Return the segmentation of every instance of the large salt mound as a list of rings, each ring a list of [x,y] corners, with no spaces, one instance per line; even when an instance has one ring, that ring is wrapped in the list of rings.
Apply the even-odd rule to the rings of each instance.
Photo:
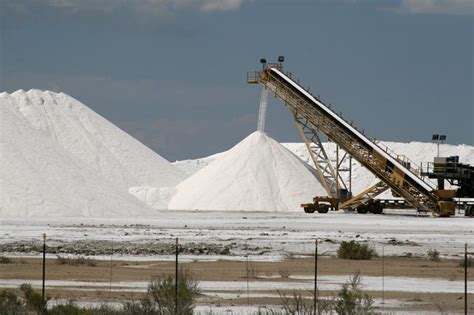
[[[174,186],[184,179],[183,172],[122,130],[75,99],[63,93],[56,93],[48,91],[32,90],[26,91],[20,90],[11,94],[5,93],[0,94],[0,98],[5,100],[26,118],[32,128],[36,129],[76,157],[84,162],[110,181],[127,192],[129,187],[136,186],[148,186],[159,187]]]
[[[124,192],[117,186],[109,182],[95,169],[73,154],[57,144],[56,140],[34,128],[18,110],[7,101],[5,94],[0,94],[0,217],[14,216],[19,217],[39,216],[44,217],[79,217],[83,216],[102,217],[126,217],[152,214],[150,209],[130,195]]]
[[[419,166],[420,164],[433,161],[433,157],[437,155],[437,145],[433,143],[413,142],[408,143],[398,142],[382,142],[382,145],[388,147],[397,153],[405,156]],[[356,194],[371,186],[379,181],[369,171],[354,160],[352,160],[352,185],[353,193]],[[458,145],[444,144],[440,144],[440,156],[459,156],[460,162],[473,165],[474,163],[474,146],[463,144]],[[175,161],[173,164],[180,168],[189,176],[194,174],[211,163],[219,156],[223,156],[227,152],[223,152],[206,157],[194,160]],[[295,154],[302,160],[312,166],[312,162],[304,143],[282,143],[283,146]],[[330,142],[323,144],[328,155],[331,160],[335,160],[336,156],[336,145]],[[389,190],[380,196],[382,198],[392,198],[391,191]],[[347,182],[347,172],[342,172],[341,175]],[[432,186],[437,186],[434,181]]]
[[[262,211],[300,211],[299,204],[311,200],[316,195],[325,195],[324,190],[316,178],[310,167],[276,141],[263,133],[258,131],[253,133],[231,149],[204,168],[178,185],[177,192],[173,197],[169,205],[169,209],[229,210]]]

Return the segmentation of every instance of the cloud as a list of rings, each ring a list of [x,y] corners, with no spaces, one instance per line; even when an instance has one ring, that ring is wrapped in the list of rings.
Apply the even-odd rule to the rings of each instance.
[[[239,8],[240,8],[241,4],[242,4],[240,0],[217,0],[212,1],[206,1],[202,4],[201,9],[205,11],[220,11],[235,10]]]
[[[403,13],[420,14],[438,14],[461,15],[474,15],[474,0],[401,0],[400,5],[396,10]]]
[[[169,12],[186,9],[196,10],[205,12],[222,11],[236,10],[240,8],[244,0],[17,0],[10,3],[7,2],[7,8],[14,10],[24,10],[29,7],[38,6],[44,6],[69,12],[93,11],[108,12],[112,12],[117,9],[127,9],[138,12],[151,14],[159,12]]]
[[[168,0],[168,2],[174,3],[176,8],[196,8],[202,11],[210,12],[215,11],[223,11],[236,10],[240,8],[242,4],[242,0]]]
[[[64,21],[84,23],[85,27],[93,28],[97,26],[101,29],[126,30],[137,28],[141,30],[145,30],[182,32],[187,33],[196,31],[196,28],[186,29],[192,23],[179,23],[180,16],[192,20],[191,12],[195,16],[214,14],[222,12],[237,11],[247,2],[251,2],[255,0],[15,0],[9,1],[0,0],[0,30],[6,30],[17,29],[32,23],[41,23],[46,20],[50,24]],[[43,21],[39,16],[48,16]]]
[[[349,4],[355,5],[370,4],[375,6],[380,9],[405,14],[415,14],[460,15],[474,15],[474,0],[338,0],[338,1]],[[329,3],[334,0],[319,0],[319,1]]]

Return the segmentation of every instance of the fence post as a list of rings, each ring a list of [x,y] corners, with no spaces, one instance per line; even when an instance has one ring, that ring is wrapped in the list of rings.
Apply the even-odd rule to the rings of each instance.
[[[178,313],[178,272],[178,260],[179,250],[178,237],[176,237],[175,256],[176,256],[175,259],[175,314],[177,315]]]
[[[464,297],[465,315],[469,314],[468,313],[467,309],[468,305],[467,298],[468,298],[467,291],[467,271],[468,263],[467,246],[467,242],[465,243],[464,258]]]
[[[109,289],[107,303],[107,309],[108,311],[109,304],[111,297],[112,280],[113,270],[113,255],[114,247],[113,239],[111,239],[111,246],[110,263],[109,281]]]
[[[385,303],[384,285],[384,245],[382,245],[382,305],[386,304]],[[383,310],[383,307],[382,308]]]
[[[246,281],[247,301],[247,305],[250,305],[249,294],[249,258],[248,247],[247,238],[245,241],[246,259]]]
[[[45,274],[46,256],[46,235],[44,232],[43,237],[43,249],[42,274],[42,297],[44,301],[45,299]]]
[[[317,289],[317,284],[318,278],[317,280],[318,272],[318,239],[316,239],[315,242],[315,258],[314,269],[314,287],[313,302],[313,306],[314,312],[313,310],[314,315],[318,314],[317,313],[317,301],[318,297],[317,294],[318,287]]]

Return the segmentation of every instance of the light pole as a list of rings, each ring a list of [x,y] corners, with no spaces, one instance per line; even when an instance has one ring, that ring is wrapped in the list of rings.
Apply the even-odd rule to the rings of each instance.
[[[437,134],[433,134],[432,137],[432,141],[435,141],[437,144],[437,157],[439,157],[439,149],[440,141],[442,144],[444,140],[445,141],[447,137],[446,135]]]

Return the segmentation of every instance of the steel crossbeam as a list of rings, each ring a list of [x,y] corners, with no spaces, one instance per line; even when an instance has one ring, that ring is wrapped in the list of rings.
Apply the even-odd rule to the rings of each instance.
[[[356,135],[345,128],[326,112],[320,109],[299,91],[292,86],[276,73],[267,68],[258,75],[258,83],[262,84],[287,106],[293,114],[300,132],[307,146],[314,164],[325,183],[324,185],[331,197],[335,195],[334,185],[340,181],[334,168],[330,162],[320,144],[317,132],[321,131],[331,140],[354,158],[384,183],[384,191],[389,188],[397,194],[401,196],[420,211],[429,211],[438,212],[437,204],[438,200],[437,196],[419,187],[405,178],[405,172],[410,171],[396,167],[390,163],[379,153],[375,151]],[[374,189],[376,193],[381,193],[379,189]],[[359,199],[366,199],[366,196]],[[311,146],[312,142],[316,146]]]

